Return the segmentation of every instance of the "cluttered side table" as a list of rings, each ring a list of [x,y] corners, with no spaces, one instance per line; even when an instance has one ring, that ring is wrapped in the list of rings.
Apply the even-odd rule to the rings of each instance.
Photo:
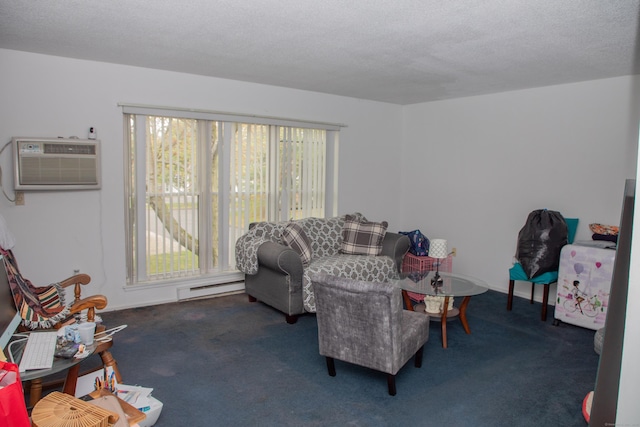
[[[29,395],[29,406],[33,407],[39,401],[42,396],[42,384],[43,378],[66,370],[67,373],[63,388],[64,393],[74,395],[79,369],[79,364],[85,359],[72,357],[70,358],[60,358],[56,357],[51,368],[45,369],[30,370],[20,373],[21,382],[30,382]],[[10,344],[12,357],[17,364],[19,364],[27,341],[23,339]],[[90,355],[94,353],[97,345],[95,341],[93,344],[85,346],[85,351]]]
[[[422,309],[425,313],[441,321],[442,341],[443,348],[447,348],[447,321],[458,316],[467,335],[471,333],[468,323],[466,313],[471,297],[488,291],[488,285],[483,281],[479,279],[457,274],[434,271],[420,271],[422,272],[403,273],[401,279],[390,282],[394,285],[399,287],[405,292],[411,292],[425,295],[425,305]],[[462,302],[459,307],[453,307],[452,301],[453,297],[463,297]],[[431,302],[437,303],[438,312],[430,312],[425,309],[435,310]],[[407,309],[414,310],[420,307],[420,304],[414,308],[411,304]]]

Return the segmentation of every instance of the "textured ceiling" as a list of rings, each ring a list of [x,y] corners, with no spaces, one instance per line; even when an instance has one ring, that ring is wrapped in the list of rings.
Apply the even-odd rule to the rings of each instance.
[[[634,74],[640,74],[637,31],[640,0],[372,0],[366,1],[318,0],[0,0],[0,48],[101,61],[212,76],[401,104],[407,104]]]

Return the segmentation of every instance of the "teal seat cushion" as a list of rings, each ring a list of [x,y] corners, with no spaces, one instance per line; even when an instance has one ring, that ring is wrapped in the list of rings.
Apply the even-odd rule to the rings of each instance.
[[[544,273],[538,276],[529,279],[520,263],[516,263],[514,266],[509,269],[510,280],[514,280],[525,281],[534,283],[539,284],[548,284],[557,282],[558,276],[558,272],[556,271]]]
[[[567,225],[568,231],[568,243],[571,244],[574,242],[575,237],[579,220],[578,218],[565,218],[565,221]]]

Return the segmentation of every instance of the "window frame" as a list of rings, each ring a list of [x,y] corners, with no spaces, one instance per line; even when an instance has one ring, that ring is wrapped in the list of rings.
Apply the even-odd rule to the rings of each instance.
[[[231,139],[234,123],[269,125],[273,130],[279,126],[317,129],[326,131],[324,217],[337,216],[337,199],[339,130],[346,125],[330,123],[303,121],[260,116],[199,110],[184,110],[171,108],[120,104],[123,110],[125,141],[125,225],[127,276],[127,286],[159,285],[192,283],[201,284],[223,284],[242,280],[244,275],[232,267],[234,255],[228,232],[221,233],[229,228],[230,220],[229,210],[231,197],[230,186],[231,150],[227,144]],[[145,245],[138,243],[145,241],[147,231],[145,226],[138,227],[140,215],[144,216],[146,200],[145,180],[146,168],[145,161],[140,159],[146,159],[146,132],[144,123],[147,116],[160,116],[198,120],[199,140],[210,140],[212,122],[219,122],[218,135],[218,188],[228,190],[219,192],[218,235],[218,267],[214,268],[211,248],[212,224],[211,209],[198,208],[200,251],[199,258],[201,263],[206,260],[207,266],[200,265],[201,273],[184,277],[157,278],[148,276],[146,270],[147,251]],[[198,142],[199,153],[198,168],[206,168],[204,188],[211,189],[211,170],[207,164],[211,156],[210,144]],[[199,206],[212,206],[211,190],[200,190]],[[130,139],[130,116],[136,121],[134,140]],[[270,220],[281,221],[289,218],[273,218],[274,209],[270,209]],[[132,176],[132,167],[136,172],[136,176]],[[223,266],[230,266],[226,271]],[[132,233],[137,234],[133,240]]]

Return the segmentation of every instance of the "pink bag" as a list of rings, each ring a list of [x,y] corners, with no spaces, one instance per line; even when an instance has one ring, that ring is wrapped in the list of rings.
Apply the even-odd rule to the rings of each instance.
[[[31,425],[27,411],[22,384],[20,378],[18,365],[12,363],[0,361],[0,426],[23,427],[30,427]]]

